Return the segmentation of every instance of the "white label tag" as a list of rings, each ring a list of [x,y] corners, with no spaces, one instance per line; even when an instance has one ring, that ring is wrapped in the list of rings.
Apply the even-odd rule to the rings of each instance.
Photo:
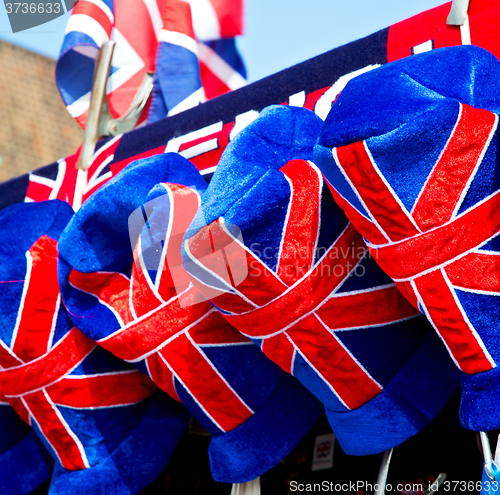
[[[331,432],[330,434],[320,435],[316,437],[315,441],[312,465],[311,470],[316,471],[327,469],[331,469],[333,466],[333,456],[335,439],[335,435]]]

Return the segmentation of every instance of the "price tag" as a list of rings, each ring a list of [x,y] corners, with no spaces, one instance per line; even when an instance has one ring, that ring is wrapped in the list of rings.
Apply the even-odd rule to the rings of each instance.
[[[316,471],[327,469],[331,469],[333,466],[333,456],[335,440],[335,435],[332,433],[328,434],[322,435],[316,437],[315,441],[312,465],[311,470]]]

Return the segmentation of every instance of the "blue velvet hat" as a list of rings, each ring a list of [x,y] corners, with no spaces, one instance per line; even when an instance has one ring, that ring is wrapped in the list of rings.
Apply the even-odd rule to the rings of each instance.
[[[153,382],[133,367],[119,360],[99,347],[75,327],[62,303],[58,283],[58,239],[74,213],[71,207],[62,201],[55,200],[39,203],[16,204],[0,212],[0,350],[0,392],[24,421],[32,426],[40,441],[54,458],[55,462],[49,493],[55,495],[81,493],[136,494],[149,485],[165,466],[189,418],[184,409],[156,388]],[[30,443],[36,445],[29,433],[20,444],[17,460]],[[22,476],[23,462],[13,467],[13,480]],[[42,460],[30,476],[44,476]],[[23,460],[30,463],[38,455],[35,450]]]
[[[41,443],[32,429],[20,418],[9,404],[6,399],[0,397],[0,474],[0,493],[7,495],[27,495],[50,478],[53,463],[51,457]]]
[[[369,255],[361,237],[337,205],[312,158],[322,121],[311,112],[302,108],[275,106],[264,110],[258,119],[244,129],[226,149],[203,199],[201,207],[185,237],[184,264],[197,288],[217,306],[226,319],[284,370],[295,376],[322,401],[333,429],[344,451],[356,455],[373,454],[397,445],[416,433],[436,416],[457,386],[457,374],[445,350],[423,317],[399,293],[394,284]]]
[[[99,190],[76,214],[61,237],[60,246],[61,259],[60,276],[63,297],[73,320],[88,335],[117,356],[133,364],[153,379],[157,385],[183,404],[212,435],[209,451],[212,474],[216,481],[242,483],[258,477],[283,459],[311,428],[321,413],[321,404],[296,380],[266,358],[259,349],[226,322],[217,310],[192,285],[182,266],[181,245],[183,235],[197,211],[206,183],[194,166],[179,154],[165,154],[135,162]],[[86,256],[75,255],[75,246]]]
[[[392,63],[352,80],[343,91],[327,117],[318,144],[315,160],[332,189],[335,199],[367,242],[371,254],[411,304],[427,316],[461,372],[462,394],[460,416],[463,427],[476,430],[500,428],[500,391],[498,322],[500,318],[500,179],[498,155],[500,99],[500,62],[489,52],[475,46],[461,46],[436,50]]]

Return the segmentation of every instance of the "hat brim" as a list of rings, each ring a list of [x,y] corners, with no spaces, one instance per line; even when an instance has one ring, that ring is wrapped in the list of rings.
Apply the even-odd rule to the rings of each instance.
[[[271,397],[253,416],[236,428],[224,434],[213,437],[209,446],[209,452],[211,469],[214,480],[221,482],[234,483],[243,483],[254,479],[260,476],[280,462],[285,456],[289,454],[312,427],[324,410],[322,404],[291,375],[285,374]]]
[[[398,445],[412,437],[433,420],[445,405],[459,385],[459,373],[436,334],[429,330],[416,350],[394,378],[379,395],[362,406],[354,410],[343,412],[326,409],[326,413],[336,437],[345,453],[352,455],[369,455],[382,452]]]
[[[104,494],[109,495],[135,495],[152,483],[166,465],[172,454],[182,433],[187,429],[189,417],[184,407],[172,400],[162,392],[157,391],[149,400],[147,411],[140,423],[119,446],[100,462],[87,469],[75,471],[69,471],[63,468],[60,464],[56,463],[48,495],[72,495],[85,492],[86,495]]]

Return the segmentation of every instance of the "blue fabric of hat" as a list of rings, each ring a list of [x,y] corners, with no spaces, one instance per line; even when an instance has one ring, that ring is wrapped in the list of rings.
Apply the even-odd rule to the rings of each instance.
[[[403,59],[352,80],[343,91],[327,117],[319,139],[315,160],[334,192],[335,199],[368,243],[369,250],[379,265],[394,281],[411,304],[426,315],[444,343],[461,373],[462,391],[460,418],[465,429],[488,430],[500,427],[500,388],[498,322],[500,318],[500,242],[500,180],[498,156],[500,99],[498,89],[500,62],[486,50],[471,45],[440,49]]]
[[[157,385],[183,404],[213,436],[209,448],[212,475],[218,481],[240,483],[256,478],[281,461],[305,435],[321,414],[321,404],[298,382],[265,357],[259,349],[228,324],[219,313],[191,284],[182,266],[181,245],[183,235],[197,211],[206,183],[194,166],[179,154],[165,154],[135,162],[99,190],[77,213],[63,234],[60,243],[61,260],[60,279],[63,297],[73,319],[85,333],[119,357],[132,363],[153,379]],[[75,245],[88,256],[80,257],[73,254]]]
[[[0,212],[0,345],[0,392],[23,420],[32,426],[40,441],[53,457],[55,464],[49,491],[49,495],[68,495],[73,493],[136,495],[153,481],[166,464],[190,418],[184,409],[156,388],[153,382],[140,372],[99,347],[74,326],[61,300],[58,282],[58,239],[73,215],[71,207],[65,202],[54,200],[40,203],[27,203],[14,205]],[[23,463],[13,467],[13,480],[22,475]],[[24,451],[32,440],[29,435],[20,447]],[[45,463],[41,462],[31,476],[39,475]],[[25,461],[32,462],[36,451],[26,456]]]
[[[21,419],[10,406],[6,399],[0,399],[0,474],[0,493],[7,495],[27,495],[38,487],[44,482],[50,478],[53,463],[52,459],[31,428],[25,423]]]
[[[275,106],[264,109],[260,117],[242,131],[226,149],[202,202],[200,210],[185,237],[184,264],[198,289],[215,304],[230,323],[258,345],[266,355],[299,380],[322,401],[333,429],[344,451],[356,455],[373,454],[397,445],[416,433],[436,416],[458,385],[457,373],[439,340],[429,329],[428,323],[399,293],[395,285],[368,254],[362,239],[335,202],[312,158],[322,121],[311,112],[301,108]]]

